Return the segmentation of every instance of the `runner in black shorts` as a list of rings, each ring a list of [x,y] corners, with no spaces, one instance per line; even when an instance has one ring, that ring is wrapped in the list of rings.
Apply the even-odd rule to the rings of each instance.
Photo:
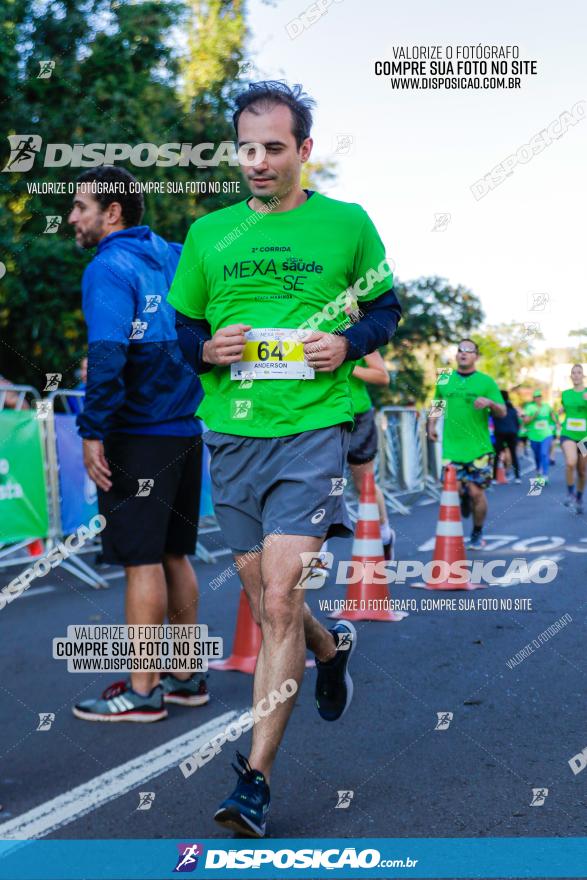
[[[164,300],[180,256],[180,245],[169,244],[140,223],[143,211],[143,197],[134,190],[135,178],[121,167],[103,166],[80,175],[69,222],[75,226],[77,244],[84,248],[97,247],[97,254],[85,269],[82,286],[84,313],[88,327],[89,344],[87,385],[83,411],[77,417],[87,473],[98,487],[99,510],[107,521],[102,536],[104,562],[126,567],[126,623],[133,625],[161,625],[167,616],[172,624],[195,624],[199,587],[187,555],[195,553],[199,505],[201,460],[201,426],[193,415],[203,393],[195,372],[184,362],[177,340],[174,311]],[[167,716],[166,701],[188,706],[202,705],[209,699],[204,675],[185,672],[160,677],[157,672],[135,671],[129,679],[109,686],[100,698],[82,701],[73,708],[74,715],[85,720],[151,722]]]
[[[375,419],[375,410],[365,384],[388,386],[389,376],[383,359],[379,352],[374,352],[357,362],[349,379],[355,420],[351,435],[347,459],[356,489],[360,496],[364,474],[374,470],[374,462],[378,447],[377,429]],[[381,535],[386,559],[392,559],[392,546],[394,534],[389,524],[385,500],[377,483],[375,488],[380,520]]]

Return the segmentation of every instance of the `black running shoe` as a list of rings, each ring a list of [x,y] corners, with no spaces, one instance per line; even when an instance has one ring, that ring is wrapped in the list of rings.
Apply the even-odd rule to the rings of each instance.
[[[239,777],[236,787],[232,795],[222,802],[214,817],[215,821],[223,826],[246,836],[256,838],[261,838],[265,836],[266,826],[266,818],[270,801],[270,791],[263,774],[259,771],[252,768],[246,758],[237,750],[236,754],[239,767],[232,764]]]
[[[468,489],[465,484],[462,490],[460,497],[460,504],[461,514],[463,518],[469,517],[471,513],[471,498]]]
[[[347,710],[352,700],[353,692],[353,683],[348,671],[349,660],[356,646],[357,634],[354,625],[347,621],[339,621],[330,631],[333,635],[337,644],[337,652],[334,658],[326,662],[321,662],[316,658],[317,676],[315,694],[316,702],[319,714],[324,720],[333,721],[338,720]]]

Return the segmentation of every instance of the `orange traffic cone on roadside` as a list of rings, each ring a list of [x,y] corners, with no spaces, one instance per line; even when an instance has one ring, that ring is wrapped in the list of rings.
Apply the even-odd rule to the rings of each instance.
[[[209,662],[208,667],[220,671],[234,670],[249,674],[254,674],[258,653],[262,642],[261,628],[253,619],[248,601],[244,592],[241,588],[235,635],[233,645],[233,653],[227,658],[222,660]]]
[[[506,470],[502,459],[498,458],[496,469],[496,482],[499,484],[507,484],[508,482],[506,475]]]
[[[345,610],[334,612],[327,616],[338,619],[383,621],[392,622],[399,621],[408,616],[406,612],[394,611],[384,572],[378,575],[375,570],[376,563],[384,563],[384,554],[379,521],[379,512],[375,492],[374,474],[368,472],[364,475],[361,490],[358,517],[352,551],[353,572],[360,569],[361,574],[359,582],[349,584],[345,601]]]
[[[35,557],[42,556],[44,552],[44,545],[42,539],[36,539],[29,543],[27,547],[28,552],[30,556]]]
[[[451,574],[450,569],[454,564],[466,561],[466,557],[455,465],[447,465],[445,469],[444,486],[441,494],[439,518],[437,528],[432,567],[437,564],[439,574],[428,582],[414,584],[411,586],[433,590],[471,590],[484,587],[484,584],[473,584],[470,580],[470,573],[463,568],[456,574]]]

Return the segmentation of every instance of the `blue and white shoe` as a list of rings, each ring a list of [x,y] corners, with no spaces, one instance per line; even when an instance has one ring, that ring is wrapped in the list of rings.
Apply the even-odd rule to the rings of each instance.
[[[467,545],[472,550],[482,549],[486,546],[486,542],[481,532],[473,532],[468,540]]]
[[[164,704],[162,687],[158,685],[146,696],[140,695],[133,690],[128,681],[117,681],[104,690],[101,698],[86,700],[75,705],[72,709],[74,716],[83,720],[101,722],[129,722],[150,723],[166,718],[168,714]]]
[[[214,816],[215,821],[223,826],[249,837],[260,838],[265,837],[266,827],[266,819],[270,801],[270,790],[263,774],[259,771],[252,768],[246,758],[237,751],[236,755],[239,766],[232,764],[239,778],[235,789],[229,798],[223,801]]]
[[[333,659],[323,663],[316,658],[317,678],[315,692],[316,703],[320,716],[326,721],[335,721],[342,717],[349,707],[353,696],[353,682],[348,671],[349,660],[356,647],[357,635],[355,627],[348,621],[340,620],[330,631],[334,637],[337,648],[337,652]]]

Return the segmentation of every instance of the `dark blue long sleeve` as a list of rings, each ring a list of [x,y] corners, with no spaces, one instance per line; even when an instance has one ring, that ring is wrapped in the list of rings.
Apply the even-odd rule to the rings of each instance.
[[[210,324],[205,319],[193,319],[179,312],[176,312],[176,331],[180,348],[187,363],[199,374],[205,373],[211,370],[214,365],[203,361],[203,347],[205,342],[212,338]]]
[[[392,289],[373,300],[359,304],[362,314],[361,320],[340,333],[349,341],[348,351],[344,361],[355,361],[387,344],[393,336],[401,318],[402,310],[398,299]]]

